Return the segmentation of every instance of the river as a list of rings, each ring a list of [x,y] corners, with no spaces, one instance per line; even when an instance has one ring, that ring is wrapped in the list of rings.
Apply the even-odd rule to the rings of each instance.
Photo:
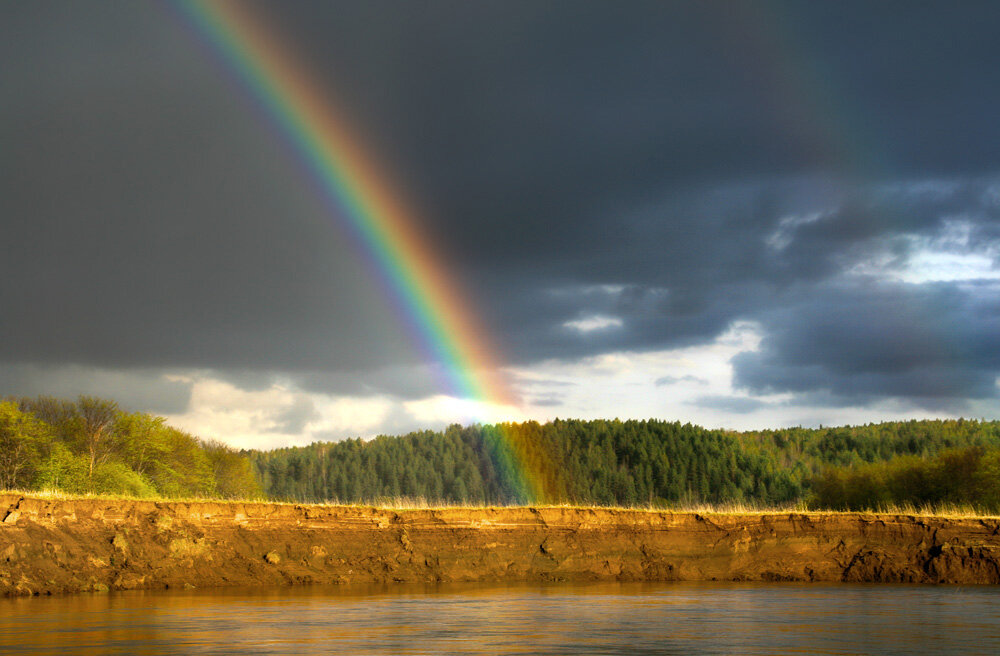
[[[705,583],[622,584],[580,585],[452,585],[141,591],[66,596],[0,599],[0,654],[681,654],[704,653],[891,654],[1000,654],[1000,587]]]

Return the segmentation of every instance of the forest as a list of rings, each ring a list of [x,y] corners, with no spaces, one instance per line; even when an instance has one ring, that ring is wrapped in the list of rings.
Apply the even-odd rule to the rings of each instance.
[[[969,507],[995,512],[1000,511],[1000,449],[987,449],[981,446],[970,446],[959,449],[947,449],[930,458],[922,458],[915,456],[901,456],[886,462],[870,463],[851,468],[829,468],[812,481],[811,492],[812,507],[842,510],[911,506],[916,508]]]
[[[86,396],[70,401],[41,396],[0,400],[0,489],[47,490],[157,498],[233,498],[304,502],[358,503],[409,502],[440,504],[500,505],[542,503],[672,508],[701,504],[858,510],[889,507],[959,505],[1000,513],[1000,422],[958,419],[891,422],[853,426],[734,432],[659,420],[561,420],[490,425],[450,426],[446,429],[259,451],[238,451],[219,442],[204,440],[167,425],[163,417],[125,411],[113,401]]]
[[[498,425],[451,426],[442,432],[424,431],[397,437],[380,437],[370,441],[353,440],[249,453],[265,493],[274,498],[295,501],[371,501],[406,498],[438,502],[478,504],[508,504],[529,502],[665,507],[729,503],[765,507],[797,505],[843,509],[875,508],[881,505],[953,502],[1000,510],[998,498],[949,490],[970,454],[977,454],[981,479],[988,479],[990,463],[1000,462],[1000,423],[959,419],[891,422],[848,427],[804,428],[743,432],[712,430],[693,425],[654,420],[561,420]],[[543,498],[528,499],[510,471],[504,471],[501,448],[504,441],[533,445],[527,469],[545,478]],[[923,486],[928,479],[901,474],[919,466],[936,472],[934,494]],[[851,490],[864,480],[870,493],[849,494],[835,491]]]
[[[247,456],[219,442],[205,441],[165,424],[164,418],[144,413],[130,413],[122,410],[115,401],[86,396],[70,401],[41,396],[36,398],[13,398],[0,401],[0,489],[45,490],[76,494],[113,494],[137,497],[187,498],[191,497],[242,498],[260,497],[262,493]]]

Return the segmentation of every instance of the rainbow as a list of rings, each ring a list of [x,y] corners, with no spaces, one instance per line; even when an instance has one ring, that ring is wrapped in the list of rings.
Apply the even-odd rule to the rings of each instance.
[[[182,15],[254,99],[313,176],[325,201],[331,205],[332,220],[345,222],[391,297],[399,316],[409,324],[415,341],[431,362],[440,365],[445,390],[458,398],[496,406],[515,407],[514,398],[499,375],[499,360],[483,329],[418,229],[417,224],[382,179],[344,121],[338,117],[301,66],[281,43],[239,3],[226,0],[217,1],[175,0]],[[494,460],[525,502],[550,499],[551,472],[542,472],[536,445],[529,444],[524,433],[507,424],[497,424],[500,436]]]

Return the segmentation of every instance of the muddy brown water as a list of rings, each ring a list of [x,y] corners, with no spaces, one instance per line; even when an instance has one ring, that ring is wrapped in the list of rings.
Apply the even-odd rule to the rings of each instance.
[[[689,654],[693,653],[908,654],[1000,654],[1000,587],[839,584],[683,583],[601,583],[582,584],[322,586],[286,588],[144,591],[0,599],[0,654]]]

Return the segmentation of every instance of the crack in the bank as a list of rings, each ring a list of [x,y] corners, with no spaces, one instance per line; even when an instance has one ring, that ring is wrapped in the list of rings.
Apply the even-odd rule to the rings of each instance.
[[[0,519],[0,523],[7,523],[7,519],[13,515],[15,515],[15,521],[18,516],[14,514],[20,509],[20,504],[25,500],[25,496],[20,496],[17,500],[12,506],[10,506],[2,519]]]

